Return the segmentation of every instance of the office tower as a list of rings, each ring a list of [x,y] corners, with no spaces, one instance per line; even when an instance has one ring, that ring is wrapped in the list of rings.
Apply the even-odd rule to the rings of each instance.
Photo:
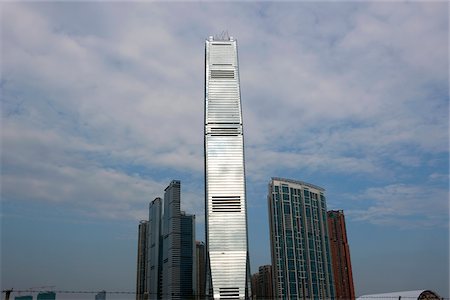
[[[147,242],[149,223],[150,222],[143,220],[139,222],[138,233],[138,237],[137,268],[136,293],[136,300],[142,300],[147,299],[147,290],[146,286],[147,274],[148,269],[147,268],[147,256],[148,252],[147,247],[148,240]],[[101,298],[100,299],[102,291],[96,295],[96,300],[105,299]]]
[[[271,265],[265,265],[259,267],[259,272],[254,274],[252,277],[252,293],[253,299],[273,299],[273,294],[272,267]]]
[[[327,224],[326,201],[323,188],[305,182],[279,178],[272,178],[269,187],[268,197],[270,230],[274,288],[274,297],[278,299],[316,299],[335,298]]]
[[[56,298],[56,296],[55,292],[42,292],[37,295],[37,300],[55,300]]]
[[[206,41],[205,50],[205,199],[206,238],[208,274],[207,282],[208,286],[207,292],[216,299],[243,299],[248,296],[248,288],[250,277],[248,260],[247,225],[243,138],[243,128],[241,108],[237,49],[237,43],[234,38],[223,35],[222,37],[211,37]]]
[[[106,300],[106,291],[102,291],[98,293],[97,293],[95,297],[95,300]]]
[[[162,283],[162,233],[161,229],[162,223],[162,207],[163,203],[161,198],[157,197],[149,204],[149,213],[147,245],[147,285],[148,299],[161,299]]]
[[[259,282],[259,273],[254,273],[256,274],[251,275],[251,291],[252,299],[257,299],[259,294],[259,292],[258,292],[260,288],[258,284]]]
[[[344,213],[341,209],[337,211],[333,210],[327,212],[328,220],[328,225],[333,274],[334,278],[335,296],[338,299],[355,299],[350,253],[347,237]]]
[[[194,265],[195,246],[194,217],[185,214],[180,211],[180,194],[181,186],[179,180],[173,180],[165,190],[164,199],[164,203],[162,233],[163,246],[162,255],[162,291],[161,298],[168,299],[187,299],[193,296],[195,288],[195,280],[193,274],[195,269]]]
[[[164,199],[157,197],[149,204],[149,221],[141,221],[139,228],[138,251],[138,267],[136,300],[156,299],[188,299],[193,298],[196,291],[195,242],[195,216],[180,211],[181,185],[179,180],[173,180],[165,190]]]
[[[180,292],[183,299],[194,298],[195,294],[196,294],[197,282],[195,255],[196,251],[195,236],[195,216],[186,214],[185,212],[181,211],[181,216],[180,220],[181,224],[181,245],[180,270]]]
[[[200,299],[204,299],[205,297],[206,279],[206,251],[204,242],[196,241],[196,264],[197,282],[196,280],[197,286],[196,291],[197,297],[195,298]]]
[[[272,266],[270,265],[259,266],[259,284],[260,288],[259,291],[262,299],[272,299],[273,297],[273,289],[272,270]]]

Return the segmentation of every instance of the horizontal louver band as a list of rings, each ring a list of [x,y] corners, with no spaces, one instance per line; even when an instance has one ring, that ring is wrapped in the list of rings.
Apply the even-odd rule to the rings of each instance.
[[[211,70],[211,78],[218,79],[234,79],[234,70]]]
[[[225,128],[216,127],[212,127],[210,130],[210,134],[214,136],[235,136],[241,133],[241,129],[240,131],[239,128],[235,127]]]
[[[212,199],[212,211],[215,212],[240,212],[241,210],[241,205],[240,196],[213,196]]]
[[[224,299],[239,299],[239,288],[220,288],[219,290],[220,298],[221,300]]]

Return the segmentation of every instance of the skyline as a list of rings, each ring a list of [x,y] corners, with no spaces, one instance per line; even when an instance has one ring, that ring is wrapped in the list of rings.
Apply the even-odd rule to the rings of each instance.
[[[204,39],[226,29],[238,40],[245,143],[250,263],[252,273],[270,261],[269,231],[267,211],[267,185],[271,177],[291,178],[317,184],[326,190],[328,209],[343,209],[346,216],[356,295],[422,288],[433,289],[444,298],[448,296],[448,3],[272,3],[2,3],[2,128],[1,132],[2,264],[2,288],[55,285],[60,289],[134,290],[138,220],[146,218],[147,206],[173,178],[183,182],[182,209],[197,216],[197,240],[204,240],[203,129]]]

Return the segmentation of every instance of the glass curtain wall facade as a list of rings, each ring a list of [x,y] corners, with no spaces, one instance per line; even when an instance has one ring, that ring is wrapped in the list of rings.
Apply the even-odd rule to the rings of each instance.
[[[188,214],[180,210],[181,190],[181,184],[179,180],[173,180],[165,190],[164,199],[156,198],[149,204],[149,218],[147,232],[147,268],[146,273],[147,287],[147,293],[144,293],[144,299],[193,299],[196,292],[195,235],[195,216]]]
[[[248,262],[247,223],[244,160],[244,144],[240,92],[237,47],[237,41],[231,37],[211,37],[206,41],[205,50],[205,196],[206,240],[209,270],[207,282],[209,284],[207,292],[212,293],[213,299],[244,299],[248,294],[248,287],[250,279]]]
[[[148,244],[147,249],[148,253],[147,254],[147,285],[148,299],[161,299],[162,281],[162,261],[161,257],[162,249],[161,224],[162,218],[162,199],[157,196],[149,205],[148,237],[147,240]]]
[[[273,273],[274,295],[276,299],[326,299],[335,297],[331,264],[330,249],[328,237],[326,201],[323,189],[319,187],[305,182],[280,178],[273,178],[269,184],[268,200]]]
[[[193,299],[196,294],[197,284],[197,274],[195,256],[196,252],[195,233],[195,216],[187,214],[182,211],[180,220],[181,226],[181,247],[180,254],[181,252],[180,261],[180,292],[182,296],[182,299]]]

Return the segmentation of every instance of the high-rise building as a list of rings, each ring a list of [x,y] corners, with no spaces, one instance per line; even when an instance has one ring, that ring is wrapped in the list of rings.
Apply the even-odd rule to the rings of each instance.
[[[197,295],[196,299],[205,299],[206,277],[206,251],[204,242],[196,241],[196,260],[197,286],[196,291]]]
[[[318,299],[335,298],[329,242],[328,236],[326,202],[323,188],[305,182],[279,178],[272,178],[269,187],[268,196],[271,248],[274,288],[274,297],[278,299]]]
[[[328,228],[333,271],[335,290],[335,299],[355,299],[352,271],[349,246],[347,238],[345,219],[344,214],[342,210],[333,210],[327,212],[328,218]]]
[[[195,216],[186,214],[185,212],[181,211],[180,223],[181,223],[180,262],[180,294],[182,295],[181,299],[193,299],[196,293],[197,286],[196,263],[195,258],[196,253],[195,232]]]
[[[195,230],[194,232],[195,217],[180,211],[180,195],[181,185],[179,180],[173,180],[165,190],[164,199],[164,203],[162,233],[162,241],[163,248],[162,253],[162,285],[161,298],[168,299],[187,299],[192,298],[195,292],[195,266],[194,262],[195,252]]]
[[[241,107],[237,45],[237,41],[233,38],[224,35],[220,37],[211,37],[206,41],[205,50],[205,199],[206,236],[208,275],[207,281],[208,291],[214,299],[243,299],[249,295],[250,275],[247,236],[247,220],[245,183],[243,127]]]
[[[162,223],[162,210],[163,202],[161,198],[157,197],[149,205],[149,215],[147,245],[147,279],[146,277],[148,297],[150,299],[160,299],[162,290],[162,229],[161,231]]]
[[[184,213],[180,210],[181,184],[179,180],[173,180],[165,190],[164,199],[157,197],[149,204],[149,221],[141,221],[139,233],[138,256],[138,270],[140,261],[139,256],[139,248],[145,248],[146,259],[145,270],[142,276],[138,272],[137,293],[137,300],[156,299],[190,299],[194,297],[196,290],[195,244],[195,216]],[[139,289],[140,280],[141,276],[145,278],[146,285],[143,294]],[[146,232],[146,243],[143,241],[145,236],[144,229]],[[143,298],[138,298],[140,293]]]
[[[252,293],[253,299],[265,299],[263,300],[273,299],[273,291],[272,270],[272,266],[270,265],[259,266],[259,272],[254,274],[252,277]]]
[[[147,246],[148,240],[147,242],[149,224],[147,220],[142,220],[139,224],[138,230],[137,265],[136,295],[136,300],[144,300],[148,298],[147,289],[147,282],[146,284],[147,276],[147,257],[148,253]],[[103,299],[97,297],[101,297],[101,292],[96,295],[96,300]]]
[[[95,300],[106,300],[106,291],[102,291],[98,293],[97,293],[95,297]]]

